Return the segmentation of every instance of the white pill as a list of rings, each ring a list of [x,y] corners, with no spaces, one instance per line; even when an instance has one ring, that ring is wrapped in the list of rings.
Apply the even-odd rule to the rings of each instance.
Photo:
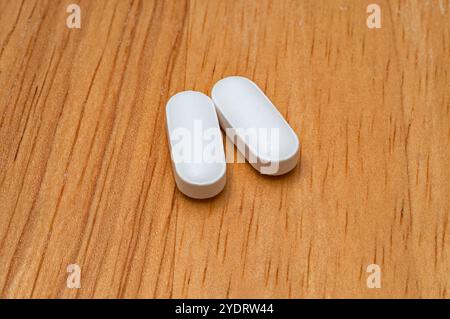
[[[222,79],[215,84],[212,90],[212,98],[215,104],[220,124],[225,131],[228,138],[232,141],[253,167],[263,174],[272,175],[281,175],[290,171],[298,164],[300,144],[295,133],[280,113],[268,98],[255,83],[244,77],[233,76]]]
[[[177,186],[181,192],[190,197],[200,199],[216,196],[224,187],[226,182],[226,165],[222,137],[214,105],[211,99],[202,93],[191,91],[185,91],[172,96],[167,103],[166,110],[167,129],[173,170]]]

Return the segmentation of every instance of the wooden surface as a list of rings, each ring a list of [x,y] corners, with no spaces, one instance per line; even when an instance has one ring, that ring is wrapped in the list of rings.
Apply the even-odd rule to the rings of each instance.
[[[66,28],[66,7],[71,1],[0,0],[0,297],[130,297],[276,297],[450,297],[450,11],[449,1],[352,1],[348,0],[272,1],[124,1],[81,1],[81,30]],[[213,84],[226,75],[244,75],[255,81],[269,96],[299,136],[302,144],[301,165],[288,175],[275,178],[260,176],[248,163],[228,164],[226,189],[214,199],[201,201],[188,199],[175,188],[165,133],[165,102],[177,91],[193,89],[209,94]],[[382,29],[367,29],[367,4],[379,3],[382,10]],[[368,289],[366,266],[374,263],[381,266],[381,289]],[[68,289],[66,283],[68,264],[81,266],[81,289]]]

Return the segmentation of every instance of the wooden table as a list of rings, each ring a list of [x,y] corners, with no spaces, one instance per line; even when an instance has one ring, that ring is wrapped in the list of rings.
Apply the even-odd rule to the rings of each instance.
[[[104,297],[151,298],[190,297],[273,298],[326,297],[450,297],[450,1],[322,0],[299,1],[273,0],[75,1],[81,8],[81,29],[69,29],[66,24],[68,1],[0,0],[0,297]],[[298,134],[302,144],[301,165],[288,175],[274,178],[261,176],[247,163],[227,164],[227,188],[217,197],[203,201],[188,199],[177,190],[173,178],[165,130],[165,105],[170,96],[182,90],[197,90],[209,94],[214,82],[228,75],[243,75],[253,80],[264,90]],[[381,29],[369,29],[366,24],[368,4],[377,2],[381,8]],[[66,284],[69,264],[78,264],[81,271],[81,289],[70,289]],[[367,283],[371,263],[380,266],[381,288],[368,288]]]

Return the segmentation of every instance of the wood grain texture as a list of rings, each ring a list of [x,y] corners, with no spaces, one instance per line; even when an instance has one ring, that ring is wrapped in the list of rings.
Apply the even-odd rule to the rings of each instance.
[[[450,297],[450,1],[322,0],[296,1],[230,0],[104,1],[0,0],[0,298],[75,298],[260,297],[264,298],[335,297]],[[263,177],[245,163],[227,165],[227,187],[218,197],[201,201],[188,199],[175,188],[165,133],[165,103],[175,92],[191,89],[209,93],[214,83],[228,74],[250,77],[264,90],[292,126],[302,142],[301,165],[285,177]],[[66,6],[78,2],[83,12],[80,30],[66,28]],[[382,28],[369,30],[366,25],[368,3],[379,3],[382,10]],[[382,266],[382,289],[368,289],[366,266],[373,263]],[[81,265],[81,289],[66,288],[67,265],[75,263]]]

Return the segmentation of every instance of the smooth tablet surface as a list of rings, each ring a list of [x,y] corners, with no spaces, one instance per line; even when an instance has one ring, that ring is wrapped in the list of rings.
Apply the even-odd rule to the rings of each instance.
[[[222,139],[219,124],[213,102],[209,97],[200,92],[184,91],[171,97],[166,106],[166,113],[167,129],[173,170],[177,186],[181,192],[190,197],[200,199],[215,196],[224,188],[226,180],[226,165]]]
[[[280,175],[288,172],[296,166],[299,156],[300,143],[295,133],[273,104],[255,83],[245,77],[231,76],[218,81],[212,89],[212,98],[215,104],[221,126],[225,130],[227,135],[236,145],[239,150],[246,158],[252,166],[263,174],[274,175]],[[256,139],[252,137],[256,131]]]

